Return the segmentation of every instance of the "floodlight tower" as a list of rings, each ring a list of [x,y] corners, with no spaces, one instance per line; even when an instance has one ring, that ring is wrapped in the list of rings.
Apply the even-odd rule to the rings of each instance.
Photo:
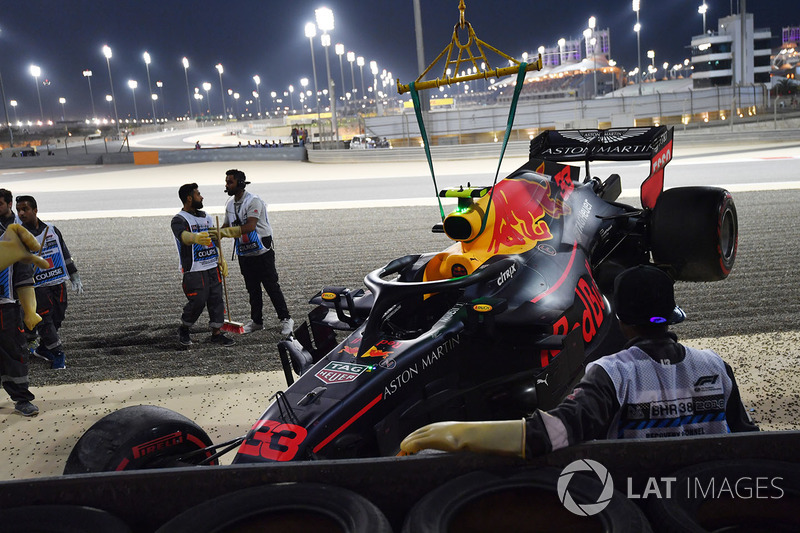
[[[343,56],[345,52],[343,44],[337,43],[335,46],[335,52],[337,56],[339,56],[340,67],[341,79],[342,83],[341,90],[342,99],[344,99],[344,94],[346,91],[345,86],[343,66]]]
[[[337,145],[339,140],[338,125],[335,100],[331,97],[334,93],[334,84],[330,74],[329,57],[328,49],[330,45],[330,36],[328,32],[334,30],[334,16],[332,11],[326,7],[322,7],[315,10],[316,21],[318,26],[323,33],[322,38],[322,43],[325,49],[326,57],[326,65],[328,81],[328,89],[331,106],[331,118]]]
[[[698,13],[702,14],[703,24],[703,34],[705,35],[707,31],[706,24],[706,14],[708,9],[708,5],[704,2],[698,8]]]
[[[40,120],[44,123],[43,114],[43,110],[40,93],[38,82],[38,78],[41,74],[41,68],[36,65],[31,65],[29,69],[30,73],[35,79],[35,85],[37,93],[38,101],[40,109]]]
[[[223,119],[225,119],[227,113],[224,95],[224,89],[222,79],[222,75],[224,70],[222,64],[218,63],[215,68],[217,69],[219,76],[221,91],[222,105],[222,109]]]
[[[92,119],[96,118],[96,113],[93,98],[91,85],[91,81],[92,71],[86,68],[83,72],[83,76],[87,78],[89,89],[90,97],[90,101],[92,109]]]
[[[346,56],[347,60],[350,64],[351,74],[351,78],[352,90],[355,94],[356,90],[354,78],[354,67],[353,65],[356,59],[355,53],[351,51],[348,51]]]
[[[149,68],[151,62],[151,58],[149,53],[146,50],[143,54],[143,58],[146,65],[147,76],[148,86],[148,91],[150,95],[152,110],[153,115],[152,116],[153,122],[155,125],[156,118],[155,103],[155,99],[153,99],[153,94]]]
[[[637,55],[638,77],[638,94],[642,96],[642,88],[641,84],[642,80],[641,57],[641,45],[640,38],[641,26],[639,17],[640,5],[640,0],[632,0],[632,8],[636,15],[637,21],[634,27],[634,30],[637,35]]]
[[[312,66],[314,85],[315,97],[318,119],[317,124],[319,129],[320,121],[321,121],[319,105],[319,94],[316,71],[315,62],[313,39],[316,35],[316,26],[312,21],[306,24],[304,29],[306,38],[309,38],[311,52]]]
[[[253,96],[257,99],[258,109],[258,115],[260,119],[262,113],[260,99],[259,87],[261,80],[259,75],[254,75],[253,78],[256,86],[256,90],[254,91]]]
[[[111,99],[106,99],[113,104],[114,114],[117,127],[117,132],[119,137],[120,133],[119,122],[115,96],[113,87],[113,83],[110,66],[110,59],[112,56],[112,49],[107,45],[102,46],[102,52],[105,57],[107,61],[107,65],[109,77],[109,81],[111,90]]]
[[[206,94],[206,96],[207,114],[210,115],[210,105],[209,90],[210,90],[212,86],[210,82],[204,82],[203,81],[202,86]]]
[[[191,100],[192,98],[189,86],[188,75],[189,62],[187,57],[183,57],[182,62],[184,69],[186,86],[187,90],[187,96],[189,108],[189,112],[187,117],[192,117],[192,107]],[[163,108],[163,101],[162,106]]]
[[[135,112],[135,117],[137,122],[139,121],[138,112],[138,110],[136,104],[135,94],[135,90],[138,86],[138,82],[135,80],[128,80],[128,85],[131,90],[132,90],[133,100]]]
[[[365,86],[363,72],[363,68],[365,64],[365,58],[362,56],[358,56],[356,60],[358,67],[359,65],[360,71],[361,80],[362,88],[362,96],[361,94],[362,99],[367,97],[366,96],[365,91]]]

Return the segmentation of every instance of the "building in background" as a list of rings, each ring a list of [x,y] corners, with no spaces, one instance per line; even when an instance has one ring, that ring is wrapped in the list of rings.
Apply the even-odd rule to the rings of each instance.
[[[720,86],[763,84],[770,83],[771,59],[771,32],[769,28],[755,29],[753,13],[744,13],[744,20],[741,13],[719,19],[717,32],[710,31],[705,34],[693,37],[691,41],[693,75],[693,88]]]

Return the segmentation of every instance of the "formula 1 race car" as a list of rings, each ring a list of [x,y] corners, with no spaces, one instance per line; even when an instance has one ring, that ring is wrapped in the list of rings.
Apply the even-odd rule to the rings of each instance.
[[[681,281],[712,281],[727,278],[735,261],[738,230],[735,204],[728,190],[708,187],[663,188],[665,167],[673,155],[672,130],[662,126],[600,130],[546,131],[531,141],[529,161],[492,187],[466,186],[439,192],[442,197],[456,198],[459,207],[434,228],[455,241],[447,250],[399,258],[365,276],[366,289],[324,287],[310,302],[316,305],[305,322],[278,347],[288,385],[243,438],[214,447],[203,430],[174,412],[145,406],[123,409],[102,419],[81,438],[69,458],[65,473],[215,463],[219,454],[239,448],[233,463],[245,463],[386,456],[398,454],[400,440],[416,428],[440,420],[494,420],[520,418],[535,410],[555,407],[581,378],[586,363],[620,349],[624,343],[609,297],[617,273],[636,264],[656,264]],[[616,202],[622,190],[619,174],[602,180],[591,176],[590,161],[650,161],[650,173],[641,186],[641,208]],[[580,179],[581,168],[567,163],[584,162],[587,177]]]

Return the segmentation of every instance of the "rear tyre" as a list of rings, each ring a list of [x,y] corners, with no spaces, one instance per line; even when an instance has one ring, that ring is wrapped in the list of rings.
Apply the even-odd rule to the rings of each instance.
[[[209,451],[191,454],[212,445],[212,441],[200,427],[189,419],[171,410],[159,407],[142,405],[125,408],[110,414],[98,421],[86,431],[76,444],[67,460],[64,474],[176,467],[197,464],[213,454]]]
[[[391,533],[391,527],[388,520],[378,507],[362,496],[349,490],[328,485],[309,483],[279,483],[236,491],[204,502],[178,515],[158,529],[155,533],[179,533],[197,531],[216,533],[239,531],[253,531],[283,533],[297,531],[352,533]]]
[[[715,281],[724,279],[728,276],[734,263],[738,246],[738,222],[736,209],[732,196],[727,190],[713,187],[682,187],[667,190],[661,194],[652,213],[650,228],[650,239],[653,259],[656,264],[668,264],[674,269],[677,281]]]

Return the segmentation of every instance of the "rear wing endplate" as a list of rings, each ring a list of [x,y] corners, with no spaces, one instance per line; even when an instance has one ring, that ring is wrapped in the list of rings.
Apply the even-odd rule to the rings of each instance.
[[[653,208],[663,189],[665,165],[672,159],[673,143],[673,129],[664,126],[644,127],[597,129],[563,130],[559,131],[548,130],[541,133],[531,141],[529,156],[533,159],[559,162],[590,161],[602,160],[611,161],[632,161],[643,160],[650,161],[650,173],[640,187],[642,206],[646,208]]]

